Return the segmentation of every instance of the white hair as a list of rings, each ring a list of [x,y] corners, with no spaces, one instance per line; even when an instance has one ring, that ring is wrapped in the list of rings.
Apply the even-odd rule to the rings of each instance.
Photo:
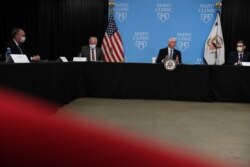
[[[169,38],[168,42],[172,41],[176,41],[176,38],[172,37],[170,38]]]

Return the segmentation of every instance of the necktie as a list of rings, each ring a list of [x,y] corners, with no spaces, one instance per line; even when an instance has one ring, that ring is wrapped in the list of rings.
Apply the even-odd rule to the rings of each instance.
[[[243,59],[243,54],[241,52],[240,57],[241,62]]]
[[[94,61],[95,61],[94,53],[94,49],[91,49],[91,60]]]
[[[23,54],[23,53],[19,44],[17,46],[21,54]]]
[[[173,57],[173,49],[170,49],[170,59],[174,58]]]

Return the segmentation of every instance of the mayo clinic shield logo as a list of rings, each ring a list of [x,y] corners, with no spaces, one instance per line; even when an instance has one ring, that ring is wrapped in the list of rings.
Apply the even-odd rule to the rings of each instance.
[[[210,22],[213,18],[213,14],[209,14],[203,13],[201,15],[201,19],[202,19],[204,23],[206,23]]]
[[[164,23],[170,18],[170,14],[172,11],[172,4],[168,3],[157,3],[155,9],[155,11],[157,15],[157,19],[161,21],[163,23]]]
[[[185,51],[186,50],[190,47],[190,43],[192,42],[192,34],[189,32],[178,32],[176,38],[177,42],[177,46],[181,51]]]
[[[200,16],[201,20],[205,23],[209,23],[212,19],[213,21],[213,18],[216,12],[216,9],[214,4],[200,4],[200,8],[198,10],[199,14],[200,12]]]
[[[135,41],[135,44],[138,49],[142,51],[146,46],[147,48],[147,41]]]
[[[141,51],[148,46],[148,42],[150,39],[150,33],[148,32],[134,32],[133,40],[135,41],[135,45],[137,49]]]
[[[123,22],[127,17],[127,12],[116,12],[115,15],[118,21]]]
[[[163,23],[167,21],[169,18],[169,13],[158,13],[157,16],[158,14],[158,19]]]
[[[122,22],[127,19],[128,15],[129,7],[129,3],[115,3],[114,10],[115,14],[115,18],[120,22]]]
[[[179,49],[183,51],[189,48],[189,42],[185,42],[181,41],[183,42],[178,42],[177,44]]]

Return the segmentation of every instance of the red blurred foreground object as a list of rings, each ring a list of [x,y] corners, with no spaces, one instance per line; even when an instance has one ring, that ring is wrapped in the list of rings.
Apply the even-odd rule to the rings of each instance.
[[[64,118],[49,114],[55,112],[56,108],[43,102],[32,100],[31,98],[14,92],[1,89],[0,92],[0,167],[7,167],[16,166],[36,167],[88,167],[162,167],[229,167],[229,165],[216,163],[208,159],[195,157],[189,153],[175,149],[172,147],[164,146],[164,148],[158,145],[145,141],[140,140],[134,136],[130,136],[124,133],[115,133],[109,128],[97,125],[87,120],[80,123],[71,119]]]

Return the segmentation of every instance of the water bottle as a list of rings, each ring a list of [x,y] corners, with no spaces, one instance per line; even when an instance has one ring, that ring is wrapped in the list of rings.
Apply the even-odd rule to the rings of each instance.
[[[6,62],[8,62],[10,58],[11,50],[10,46],[9,48],[8,46],[5,53]]]

